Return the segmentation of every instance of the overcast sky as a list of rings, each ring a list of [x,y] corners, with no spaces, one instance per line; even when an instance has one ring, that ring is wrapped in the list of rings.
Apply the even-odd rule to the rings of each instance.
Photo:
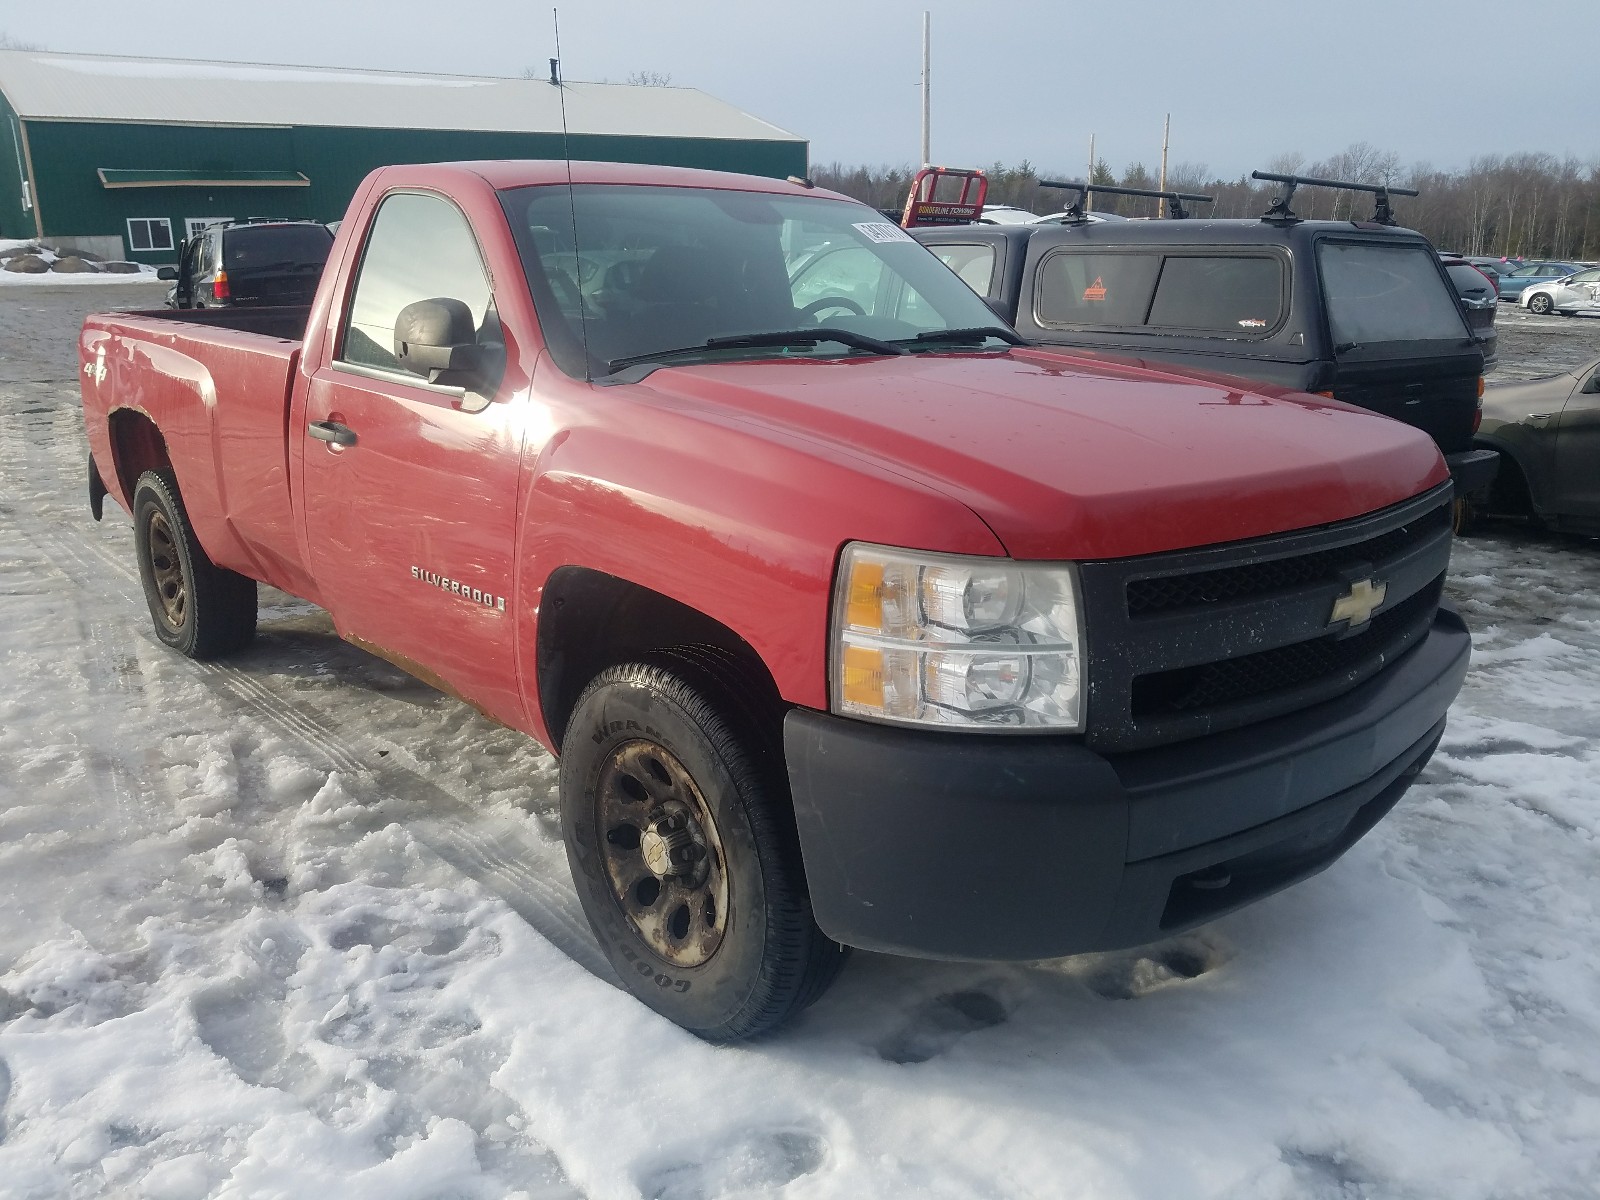
[[[1210,3],[1182,0],[956,3],[945,0],[802,0],[801,4],[719,0],[567,0],[560,8],[566,78],[623,81],[633,70],[665,73],[809,139],[813,163],[908,164],[920,155],[921,13],[933,12],[933,161],[950,165],[1031,162],[1039,169],[1081,175],[1091,132],[1098,152],[1119,173],[1130,161],[1159,162],[1163,113],[1172,112],[1172,163],[1195,162],[1232,178],[1289,151],[1315,161],[1360,140],[1397,153],[1403,163],[1462,168],[1479,154],[1536,151],[1600,161],[1600,85],[1593,63],[1600,41],[1598,0],[1344,0]],[[50,50],[511,75],[554,55],[549,5],[525,0],[252,0],[215,0],[186,8],[116,0],[0,0],[0,32]]]

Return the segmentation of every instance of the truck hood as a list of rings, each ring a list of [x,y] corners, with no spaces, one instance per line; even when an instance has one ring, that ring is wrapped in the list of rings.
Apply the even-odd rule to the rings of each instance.
[[[1030,347],[1002,353],[941,353],[834,360],[790,359],[664,367],[636,385],[667,403],[701,408],[802,438],[843,458],[862,459],[942,491],[970,507],[1018,559],[1113,558],[1234,541],[1349,519],[1410,498],[1449,477],[1433,441],[1414,428],[1335,401]]]

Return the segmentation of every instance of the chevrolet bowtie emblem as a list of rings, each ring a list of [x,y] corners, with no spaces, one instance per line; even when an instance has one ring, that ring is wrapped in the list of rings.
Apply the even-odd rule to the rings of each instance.
[[[1330,625],[1346,621],[1351,628],[1365,624],[1385,599],[1387,589],[1385,582],[1363,579],[1353,583],[1347,592],[1335,600],[1329,621]]]

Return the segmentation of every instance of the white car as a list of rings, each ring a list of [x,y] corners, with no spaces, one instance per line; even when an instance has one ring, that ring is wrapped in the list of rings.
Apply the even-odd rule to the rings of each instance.
[[[1580,312],[1600,312],[1600,268],[1590,268],[1572,275],[1531,286],[1525,289],[1518,300],[1519,306],[1541,315],[1554,312],[1564,316],[1575,315]]]
[[[1003,225],[1030,224],[1038,220],[1037,216],[1029,211],[1012,206],[1001,204],[985,205],[977,223]]]

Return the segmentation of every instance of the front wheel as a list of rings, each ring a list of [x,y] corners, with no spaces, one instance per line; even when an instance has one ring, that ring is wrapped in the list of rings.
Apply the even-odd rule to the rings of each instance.
[[[1530,311],[1538,315],[1548,315],[1554,307],[1552,299],[1548,295],[1540,293],[1530,298],[1529,305]]]
[[[136,484],[133,500],[136,551],[144,590],[158,639],[193,659],[213,659],[243,648],[254,639],[257,620],[257,594],[255,581],[214,564],[195,538],[175,480],[170,470],[144,472]]]
[[[812,914],[781,780],[752,738],[712,702],[713,691],[669,666],[630,663],[604,670],[581,694],[563,740],[560,781],[563,827],[569,860],[586,916],[627,989],[651,1008],[704,1039],[719,1042],[748,1038],[776,1027],[821,994],[839,970],[845,952],[817,929]]]

